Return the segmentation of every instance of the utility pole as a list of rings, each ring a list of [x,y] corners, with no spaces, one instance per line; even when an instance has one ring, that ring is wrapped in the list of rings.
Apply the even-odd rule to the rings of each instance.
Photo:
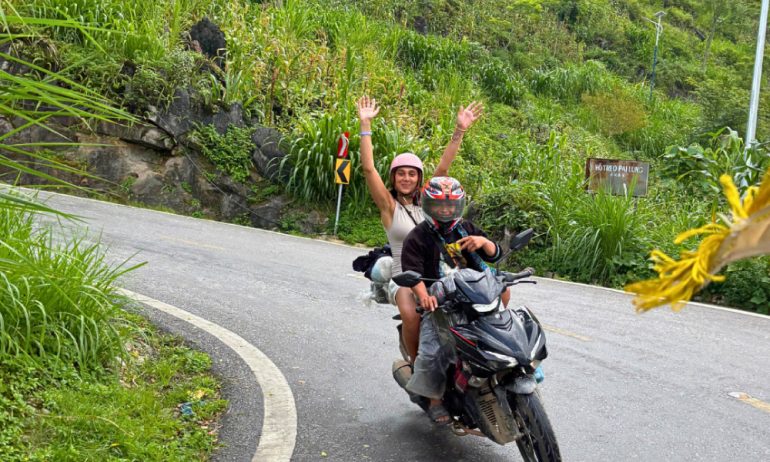
[[[762,2],[758,33],[751,94],[750,99],[749,117],[747,127],[745,142],[745,150],[750,149],[756,142],[756,131],[760,91],[765,43],[768,18],[768,8],[770,0],[763,0]]]
[[[662,18],[666,13],[663,11],[659,11],[654,15],[658,21],[654,21],[648,18],[643,18],[654,25],[656,29],[656,36],[655,41],[653,62],[650,89],[649,99],[652,100],[654,84],[655,74],[655,70],[657,62],[658,48],[660,35],[662,34],[663,29],[662,22]]]

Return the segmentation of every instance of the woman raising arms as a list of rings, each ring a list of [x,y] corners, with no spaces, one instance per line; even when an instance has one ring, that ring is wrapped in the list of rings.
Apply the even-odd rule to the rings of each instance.
[[[391,247],[393,259],[392,274],[401,273],[401,252],[404,240],[411,230],[425,219],[419,203],[420,189],[423,182],[423,165],[419,157],[411,153],[403,153],[396,156],[392,161],[389,172],[390,190],[386,187],[375,166],[371,139],[372,121],[379,111],[376,100],[363,95],[357,102],[357,106],[360,123],[360,140],[361,165],[369,191],[380,212],[380,217]],[[419,337],[420,316],[416,311],[416,302],[410,289],[398,286],[390,281],[389,296],[391,303],[397,304],[402,320],[404,342],[411,361],[414,362],[417,352]],[[458,153],[464,134],[482,114],[483,106],[478,102],[473,102],[466,107],[461,107],[457,115],[455,129],[450,142],[445,149],[433,176],[446,176],[450,166]]]

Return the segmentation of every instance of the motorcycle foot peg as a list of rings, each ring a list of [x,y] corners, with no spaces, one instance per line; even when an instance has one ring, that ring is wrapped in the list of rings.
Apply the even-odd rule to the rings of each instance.
[[[392,369],[392,373],[394,378],[399,385],[404,389],[412,374],[412,368],[409,362],[402,360],[397,360],[393,362]]]

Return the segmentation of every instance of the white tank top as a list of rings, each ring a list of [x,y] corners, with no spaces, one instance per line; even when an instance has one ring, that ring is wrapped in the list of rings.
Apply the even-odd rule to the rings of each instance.
[[[385,230],[390,244],[393,258],[392,273],[394,275],[401,273],[401,254],[404,240],[413,228],[424,220],[423,212],[420,206],[411,204],[404,205],[397,202],[394,212],[390,228]],[[410,218],[409,212],[414,219]]]

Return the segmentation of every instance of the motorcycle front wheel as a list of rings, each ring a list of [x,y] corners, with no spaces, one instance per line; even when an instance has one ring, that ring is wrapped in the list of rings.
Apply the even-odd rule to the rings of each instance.
[[[537,393],[526,395],[509,395],[510,406],[513,410],[515,419],[522,437],[518,439],[516,443],[525,462],[558,462],[562,460],[557,441],[548,417]]]

